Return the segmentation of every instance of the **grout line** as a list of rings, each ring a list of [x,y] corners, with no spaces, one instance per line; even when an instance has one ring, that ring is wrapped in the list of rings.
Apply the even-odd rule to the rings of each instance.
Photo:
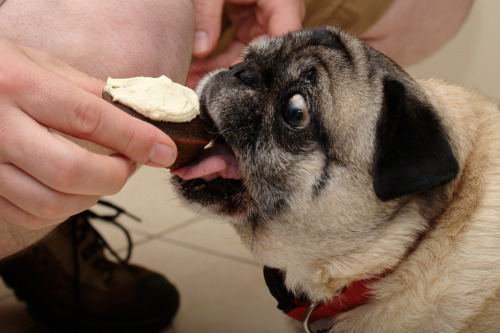
[[[151,233],[142,229],[129,228],[130,231],[142,236],[150,238],[155,238],[169,234],[175,232],[184,228],[200,222],[200,219],[197,217],[193,218],[191,218],[172,226],[157,232]]]
[[[165,229],[157,232],[152,233],[144,230],[145,229],[137,229],[128,225],[124,225],[125,228],[130,235],[134,235],[144,237],[144,238],[138,241],[132,242],[133,247],[137,244],[143,244],[150,240],[153,240],[164,236],[195,224],[200,222],[201,216],[194,216],[196,217],[189,218],[183,221]],[[115,251],[119,252],[123,252],[127,250],[126,246],[115,249]],[[99,223],[92,223],[92,226],[99,231]]]
[[[257,267],[261,267],[261,265],[252,260],[217,251],[204,247],[194,245],[168,237],[164,237],[167,235],[182,229],[198,223],[205,219],[203,215],[199,215],[188,219],[171,227],[167,228],[162,231],[156,232],[152,234],[141,229],[128,228],[129,232],[136,234],[145,238],[133,242],[133,248],[144,245],[153,240],[158,240],[172,245],[190,249],[196,251],[201,252],[223,258],[243,264],[245,264]],[[126,246],[123,246],[116,249],[117,253],[122,253],[128,250]]]
[[[155,235],[159,235],[164,236],[171,233],[178,231],[184,228],[198,223],[203,221],[206,217],[205,217],[201,215],[196,215],[185,221],[171,227],[169,227],[163,230],[156,233]]]
[[[156,240],[171,244],[171,245],[178,246],[192,250],[204,253],[205,254],[209,254],[231,260],[240,263],[254,266],[258,267],[262,267],[261,265],[252,260],[232,255],[222,252],[217,251],[204,247],[194,245],[161,235],[154,236],[148,236],[133,243],[133,248],[135,248],[146,244],[153,240]],[[125,247],[116,248],[116,252],[121,253],[125,252],[128,249]]]
[[[256,262],[252,260],[232,255],[222,252],[216,251],[212,249],[194,245],[177,240],[167,237],[158,238],[158,240],[163,242],[182,247],[190,249],[195,251],[202,252],[205,254],[209,254],[231,260],[236,262],[253,266],[258,267],[263,267]]]

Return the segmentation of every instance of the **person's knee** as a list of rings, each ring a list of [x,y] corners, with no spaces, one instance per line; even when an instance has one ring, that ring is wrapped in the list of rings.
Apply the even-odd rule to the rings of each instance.
[[[127,2],[116,0],[97,2],[88,2],[73,0],[63,2],[52,0],[7,0],[0,8],[0,36],[21,44],[37,48],[47,52],[76,68],[100,79],[108,77],[157,76],[164,74],[181,83],[185,81],[191,58],[194,29],[194,13],[191,0],[150,0]]]
[[[184,83],[190,63],[193,43],[194,25],[194,15],[191,0],[158,0],[156,1],[136,1],[126,8],[126,12],[118,12],[106,26],[107,30],[101,45],[110,43],[111,47],[105,49],[106,60],[108,64],[105,75],[118,77],[147,76],[157,76],[165,74],[177,82]]]

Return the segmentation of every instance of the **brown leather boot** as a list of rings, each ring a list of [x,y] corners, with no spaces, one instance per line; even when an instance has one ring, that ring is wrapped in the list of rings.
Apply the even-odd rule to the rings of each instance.
[[[99,216],[91,211],[86,211],[70,218],[56,229],[41,242],[27,251],[2,263],[0,267],[0,274],[8,286],[13,288],[17,297],[26,302],[29,313],[36,319],[52,329],[68,332],[128,332],[155,332],[167,326],[176,314],[179,304],[179,296],[176,288],[162,276],[144,268],[127,263],[131,247],[130,238],[126,232],[129,243],[129,253],[125,260],[121,260],[89,222],[89,218],[100,218],[116,224],[114,220],[123,210],[117,208],[117,213],[110,216]],[[109,261],[104,254],[105,247],[109,249],[119,262]],[[116,207],[104,202],[108,206]]]

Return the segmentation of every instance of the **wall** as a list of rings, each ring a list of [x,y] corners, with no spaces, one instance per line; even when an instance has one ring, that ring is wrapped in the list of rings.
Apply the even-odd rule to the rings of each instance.
[[[474,88],[478,90],[500,102],[500,0],[475,0],[474,4],[467,20],[456,35],[446,44],[434,54],[419,63],[406,68],[414,77],[423,78],[440,77],[452,82],[463,84]]]

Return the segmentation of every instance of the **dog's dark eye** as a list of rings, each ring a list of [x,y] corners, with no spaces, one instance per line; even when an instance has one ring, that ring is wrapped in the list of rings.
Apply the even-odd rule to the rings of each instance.
[[[310,121],[309,109],[304,98],[301,94],[294,94],[288,101],[284,106],[282,110],[282,115],[283,119],[292,129],[299,130],[306,128],[309,125]]]

